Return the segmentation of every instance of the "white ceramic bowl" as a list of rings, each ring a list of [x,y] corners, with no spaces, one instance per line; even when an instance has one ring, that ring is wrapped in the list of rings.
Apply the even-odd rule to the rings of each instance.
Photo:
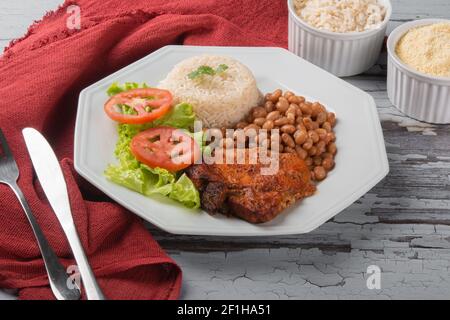
[[[450,123],[450,77],[439,77],[426,74],[415,70],[403,63],[395,53],[396,46],[401,37],[409,30],[415,27],[432,24],[440,22],[450,22],[450,20],[440,19],[424,19],[406,23],[396,28],[389,36],[387,45],[388,51],[388,64],[387,87],[388,96],[392,104],[405,114],[418,120],[432,123],[441,124]]]
[[[309,25],[296,15],[292,0],[288,0],[289,17],[288,44],[291,52],[340,77],[356,75],[365,71],[374,65],[378,58],[382,47],[388,22],[392,12],[392,6],[389,0],[379,0],[380,3],[386,7],[386,15],[384,20],[378,28],[361,32],[341,33],[320,30]]]

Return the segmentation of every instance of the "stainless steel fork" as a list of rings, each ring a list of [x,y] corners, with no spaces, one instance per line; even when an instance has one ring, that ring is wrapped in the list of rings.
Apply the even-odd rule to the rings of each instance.
[[[17,180],[19,176],[19,170],[9,147],[1,129],[0,130],[0,183],[6,184],[13,190],[19,200],[24,211],[30,223],[35,236],[43,258],[45,266],[49,279],[50,286],[56,298],[60,300],[78,300],[80,297],[80,291],[75,285],[71,285],[69,278],[64,267],[59,261],[56,255],[50,246],[35,218],[28,204],[24,195],[17,184]]]

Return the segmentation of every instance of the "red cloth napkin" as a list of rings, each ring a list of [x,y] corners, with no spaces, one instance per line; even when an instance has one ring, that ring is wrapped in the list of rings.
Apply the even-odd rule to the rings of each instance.
[[[0,123],[17,161],[20,171],[19,183],[51,245],[66,266],[75,264],[62,231],[35,178],[21,133],[22,128],[30,126],[39,130],[47,137],[61,162],[68,187],[73,215],[80,237],[96,276],[107,297],[111,299],[176,299],[179,295],[181,283],[181,272],[177,265],[165,254],[145,229],[138,218],[105,197],[76,174],[72,167],[74,123],[78,96],[81,89],[115,71],[165,45],[174,44],[235,46],[287,46],[287,9],[285,0],[236,0],[228,1],[200,0],[180,1],[140,0],[126,1],[80,0],[67,2],[55,12],[47,14],[41,22],[34,24],[23,38],[13,42],[0,59]],[[0,185],[0,283],[0,288],[19,288],[19,297],[26,299],[53,299],[39,251],[27,219],[11,190],[6,185]],[[81,13],[81,30],[69,30],[66,23],[73,11],[67,12],[69,5],[78,5]]]

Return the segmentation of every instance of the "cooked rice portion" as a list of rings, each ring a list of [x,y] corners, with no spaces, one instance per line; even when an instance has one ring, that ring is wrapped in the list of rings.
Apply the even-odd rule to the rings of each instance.
[[[165,79],[161,81],[158,87],[171,91],[173,95],[175,103],[186,102],[192,104],[197,117],[202,120],[204,127],[230,127],[234,125],[238,122],[249,112],[251,108],[257,106],[260,101],[262,96],[257,87],[256,81],[251,71],[244,65],[231,57],[210,55],[202,55],[186,59],[177,64],[169,73]],[[216,69],[221,65],[226,65],[228,68],[224,71],[214,75],[205,74],[193,79],[189,78],[189,74],[202,66],[207,66]]]
[[[319,29],[340,33],[353,32],[360,32],[376,28],[381,25],[384,20],[386,13],[386,8],[376,0],[294,0],[294,8],[298,16],[307,23],[312,26]]]

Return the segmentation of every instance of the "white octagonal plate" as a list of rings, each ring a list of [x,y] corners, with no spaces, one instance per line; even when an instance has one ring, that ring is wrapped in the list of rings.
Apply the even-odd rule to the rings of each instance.
[[[370,95],[308,62],[281,48],[253,47],[211,47],[167,46],[124,68],[85,89],[80,93],[75,136],[75,167],[78,173],[117,202],[162,229],[177,234],[243,236],[281,235],[306,233],[316,228],[343,210],[367,192],[387,175],[389,169],[383,136],[374,100]],[[162,80],[175,64],[186,58],[204,53],[230,56],[242,62],[250,68],[255,76],[260,90],[265,93],[278,88],[290,90],[311,100],[319,101],[336,113],[338,120],[336,129],[338,153],[336,157],[336,166],[325,181],[319,184],[316,194],[298,203],[270,222],[259,225],[253,225],[241,220],[220,215],[212,216],[200,210],[189,210],[170,200],[161,197],[149,198],[108,181],[103,174],[105,166],[116,161],[113,152],[117,139],[116,124],[104,114],[103,105],[107,98],[106,91],[111,82],[145,82],[150,85],[156,85]]]

